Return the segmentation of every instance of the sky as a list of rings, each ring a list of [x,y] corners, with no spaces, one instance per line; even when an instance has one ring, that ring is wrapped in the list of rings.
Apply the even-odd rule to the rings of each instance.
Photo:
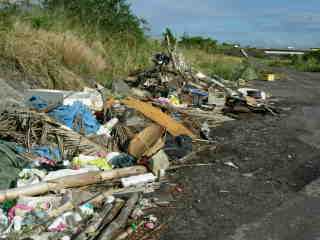
[[[221,42],[230,42],[259,47],[285,47],[292,46],[298,48],[320,47],[320,0],[128,0],[135,14],[145,19],[149,22],[150,32],[150,36],[159,37],[166,27],[172,29],[175,34],[179,36],[186,33],[192,36],[194,35],[214,38]]]

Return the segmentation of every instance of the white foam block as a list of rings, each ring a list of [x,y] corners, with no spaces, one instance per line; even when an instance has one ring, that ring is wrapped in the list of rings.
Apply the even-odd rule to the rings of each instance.
[[[156,179],[156,175],[155,177],[152,173],[148,173],[146,174],[140,175],[128,177],[127,178],[123,178],[122,177],[121,182],[124,187],[128,187],[132,186],[145,184],[147,183],[154,182]]]

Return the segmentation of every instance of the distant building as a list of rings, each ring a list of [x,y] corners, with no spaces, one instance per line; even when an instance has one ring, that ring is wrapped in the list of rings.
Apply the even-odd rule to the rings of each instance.
[[[304,55],[307,51],[291,49],[265,49],[264,52],[265,54],[270,55]]]

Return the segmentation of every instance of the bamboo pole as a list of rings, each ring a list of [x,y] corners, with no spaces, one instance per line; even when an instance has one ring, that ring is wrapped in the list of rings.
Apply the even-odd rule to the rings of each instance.
[[[105,228],[111,221],[113,221],[125,204],[125,201],[121,199],[116,199],[114,206],[110,212],[103,220],[100,226],[99,227],[99,232]]]
[[[91,220],[91,224],[90,224],[84,228],[84,230],[78,235],[73,239],[76,240],[84,240],[89,239],[92,237],[96,236],[97,233],[99,228],[103,222],[103,221],[106,217],[111,211],[113,209],[113,205],[111,204],[107,204],[100,214],[96,216]]]
[[[44,194],[48,192],[53,191],[60,190],[66,188],[80,187],[98,183],[109,180],[136,175],[139,175],[147,172],[146,168],[142,166],[136,166],[108,171],[103,172],[103,171],[92,172],[64,177],[52,180],[16,188],[0,191],[0,203],[8,200],[12,200],[17,198],[21,196],[34,196]]]
[[[60,207],[49,212],[49,217],[51,218],[56,217],[63,214],[64,212],[71,211],[76,208],[82,204],[86,203],[89,203],[98,208],[106,198],[115,194],[120,194],[122,193],[127,194],[131,193],[130,194],[138,192],[142,192],[144,191],[143,187],[137,188],[127,187],[129,188],[111,189],[110,189],[106,191],[99,194],[93,198],[84,202],[81,203],[81,204],[77,204],[72,201],[70,201],[61,206]]]
[[[127,202],[123,209],[121,211],[119,215],[114,221],[110,223],[108,227],[103,230],[99,238],[97,239],[102,240],[111,240],[115,238],[117,233],[120,229],[125,227],[128,218],[135,206],[139,199],[139,194],[135,192]]]

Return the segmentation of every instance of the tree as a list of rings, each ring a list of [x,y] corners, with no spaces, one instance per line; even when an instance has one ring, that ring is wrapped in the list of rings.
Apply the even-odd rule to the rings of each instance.
[[[177,43],[177,39],[176,38],[172,32],[171,29],[167,28],[166,27],[164,34],[163,32],[163,36],[166,43],[167,39],[168,39],[171,45],[172,46],[173,46]]]
[[[48,9],[62,9],[67,13],[69,17],[76,20],[85,26],[96,26],[101,31],[105,31],[111,33],[128,33],[133,34],[137,37],[143,38],[144,36],[143,25],[145,25],[145,20],[139,18],[133,14],[131,10],[130,5],[126,0],[43,0],[43,6]]]
[[[191,37],[185,33],[179,42],[179,44],[187,48],[197,48],[203,50],[207,52],[211,52],[216,50],[217,46],[217,41],[210,38],[204,38],[200,36],[193,36]]]

